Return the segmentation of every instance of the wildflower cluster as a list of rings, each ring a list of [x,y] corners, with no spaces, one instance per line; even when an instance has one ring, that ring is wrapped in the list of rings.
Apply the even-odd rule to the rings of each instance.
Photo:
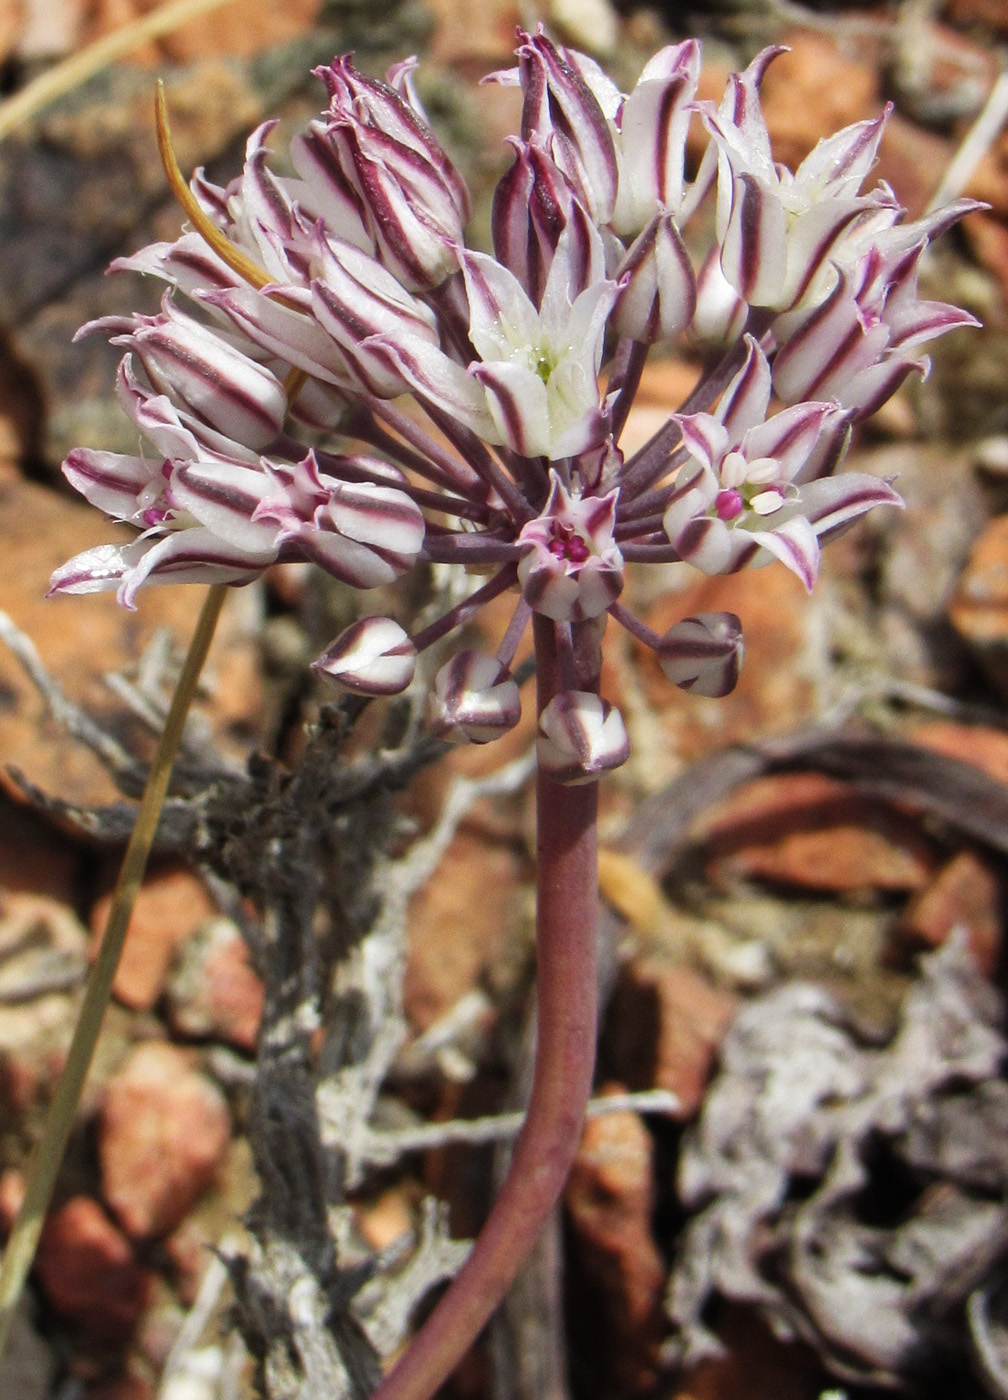
[[[619,715],[598,694],[598,649],[608,616],[652,648],[675,684],[714,696],[734,686],[742,650],[738,619],[725,613],[689,618],[657,637],[620,602],[626,564],[685,560],[712,574],[779,559],[811,588],[822,541],[875,505],[900,503],[890,484],[854,471],[837,475],[853,425],[876,409],[911,372],[926,370],[921,344],[973,318],[917,295],[919,261],[929,241],[972,207],[965,200],[911,223],[885,184],[865,192],[886,114],[823,140],[794,172],[774,163],[758,94],[773,48],[730,79],[720,105],[696,100],[701,52],[693,40],[662,49],[625,96],[589,57],[555,46],[542,31],[519,35],[517,67],[488,80],[521,87],[521,128],[492,206],[493,255],[465,247],[470,193],[426,120],[407,61],[376,82],[343,57],[320,71],[330,107],[291,142],[292,176],[270,171],[267,122],[251,136],[242,173],[224,189],[196,174],[191,194],[218,235],[211,243],[197,227],[113,265],[161,277],[168,285],[159,314],[93,322],[126,349],[117,380],[121,404],[154,450],[139,457],[76,449],[63,465],[68,480],[101,510],[141,531],[131,544],[87,550],[56,571],[53,591],[115,589],[128,607],[145,582],[249,582],[278,560],[309,560],[357,589],[388,583],[421,560],[477,568],[486,578],[457,606],[412,638],[392,618],[368,617],[338,637],[314,665],[337,683],[363,693],[394,694],[411,684],[417,658],[499,594],[515,594],[514,615],[494,655],[458,649],[435,675],[431,696],[438,724],[481,742],[515,724],[521,704],[509,667],[530,617],[550,622],[561,678],[540,718],[539,764],[560,781],[584,781],[625,760],[628,745]],[[680,335],[722,344],[723,356],[648,445],[625,457],[619,442],[649,350]],[[705,147],[689,179],[685,147],[691,131]],[[691,225],[715,230],[711,247],[698,246]],[[331,446],[305,448],[299,430]],[[694,217],[709,199],[714,220]]]

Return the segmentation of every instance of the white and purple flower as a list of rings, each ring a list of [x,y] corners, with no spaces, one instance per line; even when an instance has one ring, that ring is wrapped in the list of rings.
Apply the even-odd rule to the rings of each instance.
[[[920,369],[925,342],[973,318],[916,294],[920,259],[930,239],[975,206],[963,201],[909,224],[886,186],[863,194],[886,114],[823,141],[793,173],[774,162],[758,98],[771,49],[730,80],[721,104],[697,103],[700,47],[691,40],[661,50],[624,95],[591,59],[553,44],[542,30],[519,36],[517,68],[494,78],[522,87],[522,121],[492,207],[493,256],[465,247],[470,192],[430,126],[414,88],[412,60],[373,80],[344,56],[320,71],[330,108],[291,141],[292,176],[271,171],[267,122],[249,138],[243,171],[223,189],[197,173],[186,201],[193,229],[115,264],[159,277],[169,286],[159,314],[95,323],[127,351],[118,378],[121,402],[152,450],[149,456],[75,450],[63,466],[68,480],[100,510],[140,531],[134,542],[87,551],[55,573],[54,592],[114,590],[131,607],[142,584],[185,580],[248,583],[276,560],[307,560],[354,589],[389,583],[419,561],[479,571],[478,586],[412,636],[391,617],[366,617],[349,627],[314,664],[317,674],[360,694],[395,695],[429,672],[417,662],[499,596],[513,595],[512,618],[492,655],[464,646],[439,659],[430,692],[438,728],[482,743],[517,723],[521,701],[511,667],[525,628],[550,637],[550,692],[540,703],[538,762],[558,782],[590,781],[624,761],[629,748],[620,716],[599,694],[600,643],[609,617],[653,649],[667,677],[687,691],[718,697],[734,686],[743,654],[740,624],[731,614],[700,614],[656,636],[622,603],[626,567],[685,560],[712,574],[779,559],[811,587],[822,541],[874,506],[900,504],[890,484],[855,472],[836,475],[853,425]],[[645,446],[626,458],[619,443],[650,347],[685,331],[726,341],[724,357]],[[717,244],[695,264],[682,230],[708,196],[713,200]],[[691,184],[684,155],[691,123],[709,144]]]

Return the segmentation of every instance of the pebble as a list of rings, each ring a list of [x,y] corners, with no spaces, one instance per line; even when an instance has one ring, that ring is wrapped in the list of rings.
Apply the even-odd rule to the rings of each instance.
[[[78,1194],[51,1214],[42,1231],[34,1268],[51,1307],[75,1324],[92,1341],[109,1343],[122,1342],[131,1335],[148,1302],[152,1287],[152,1277],[137,1261],[131,1243],[93,1198]]]
[[[650,1391],[660,1375],[660,1345],[668,1326],[662,1309],[668,1271],[652,1235],[652,1219],[655,1206],[653,1144],[642,1117],[633,1111],[618,1111],[589,1118],[565,1191],[565,1205],[572,1236],[572,1344],[578,1348],[579,1364],[589,1367],[607,1393],[638,1395]],[[601,1092],[623,1092],[623,1086],[611,1084]]]
[[[739,1004],[737,998],[685,964],[666,963],[651,957],[632,958],[621,971],[605,1021],[603,1061],[615,1076],[634,1090],[662,1088],[676,1095],[680,1104],[679,1117],[686,1121],[697,1112],[713,1068],[718,1048]]]
[[[204,922],[183,945],[168,984],[168,1015],[174,1030],[183,1035],[224,1041],[243,1051],[254,1051],[263,1004],[264,986],[250,964],[248,949],[237,927],[227,918],[214,918]]]
[[[193,1068],[190,1056],[175,1047],[161,1042],[146,1042],[136,1047],[108,1084],[99,1124],[98,1146],[103,1195],[128,1234],[138,1238],[160,1237],[176,1227],[213,1179],[226,1151],[232,1125],[223,1095],[209,1079]]]
[[[898,944],[916,951],[933,949],[942,945],[953,932],[961,930],[978,964],[985,973],[992,976],[997,968],[1002,939],[1003,884],[997,873],[981,855],[970,849],[958,853],[939,870],[932,882],[910,901],[896,925],[895,934]]]
[[[123,1005],[139,1010],[147,1010],[153,1007],[163,992],[171,965],[179,950],[193,934],[200,923],[216,911],[202,883],[188,869],[173,867],[148,873],[137,897],[122,955],[113,984],[113,993]],[[93,936],[92,955],[96,953],[106,923],[111,902],[111,892],[101,896],[92,907],[90,921]]]
[[[934,869],[934,846],[921,832],[919,821],[903,815],[835,779],[816,773],[784,773],[761,778],[747,784],[703,819],[701,833],[708,856],[708,873],[717,881],[753,879],[831,893],[856,893],[862,891],[904,892],[923,888]]]

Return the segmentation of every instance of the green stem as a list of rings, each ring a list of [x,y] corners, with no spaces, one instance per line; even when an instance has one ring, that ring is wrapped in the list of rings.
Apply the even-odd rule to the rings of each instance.
[[[185,724],[227,591],[224,585],[214,585],[207,594],[173,697],[122,863],[99,951],[89,976],[81,1010],[71,1042],[64,1071],[57,1086],[42,1136],[33,1156],[24,1197],[0,1265],[0,1358],[4,1353],[14,1317],[36,1249],[98,1039],[135,902],[147,864]]]

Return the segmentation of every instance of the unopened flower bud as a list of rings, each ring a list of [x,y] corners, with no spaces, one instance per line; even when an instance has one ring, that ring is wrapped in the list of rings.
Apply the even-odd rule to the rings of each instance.
[[[629,742],[619,711],[592,692],[568,691],[556,696],[545,708],[539,718],[539,735],[537,741],[537,758],[540,769],[556,782],[573,785],[597,780],[602,774],[623,764],[629,756]]]
[[[389,618],[376,616],[359,620],[341,633],[312,665],[314,671],[344,688],[367,695],[390,695],[400,693],[408,687],[414,676],[416,655],[413,644],[401,626]]]
[[[737,682],[744,650],[740,619],[732,613],[707,613],[685,619],[670,629],[662,639],[657,649],[658,660],[664,674],[673,684],[692,693],[715,698],[730,694]]]
[[[434,720],[476,743],[486,743],[517,725],[521,712],[519,690],[509,671],[495,658],[474,650],[465,650],[456,654],[436,674],[432,698],[432,713]]]
[[[673,338],[692,320],[696,307],[696,284],[691,262],[673,218],[667,214],[654,218],[635,241],[615,273],[620,287],[612,318],[612,326],[620,335],[648,344]]]

